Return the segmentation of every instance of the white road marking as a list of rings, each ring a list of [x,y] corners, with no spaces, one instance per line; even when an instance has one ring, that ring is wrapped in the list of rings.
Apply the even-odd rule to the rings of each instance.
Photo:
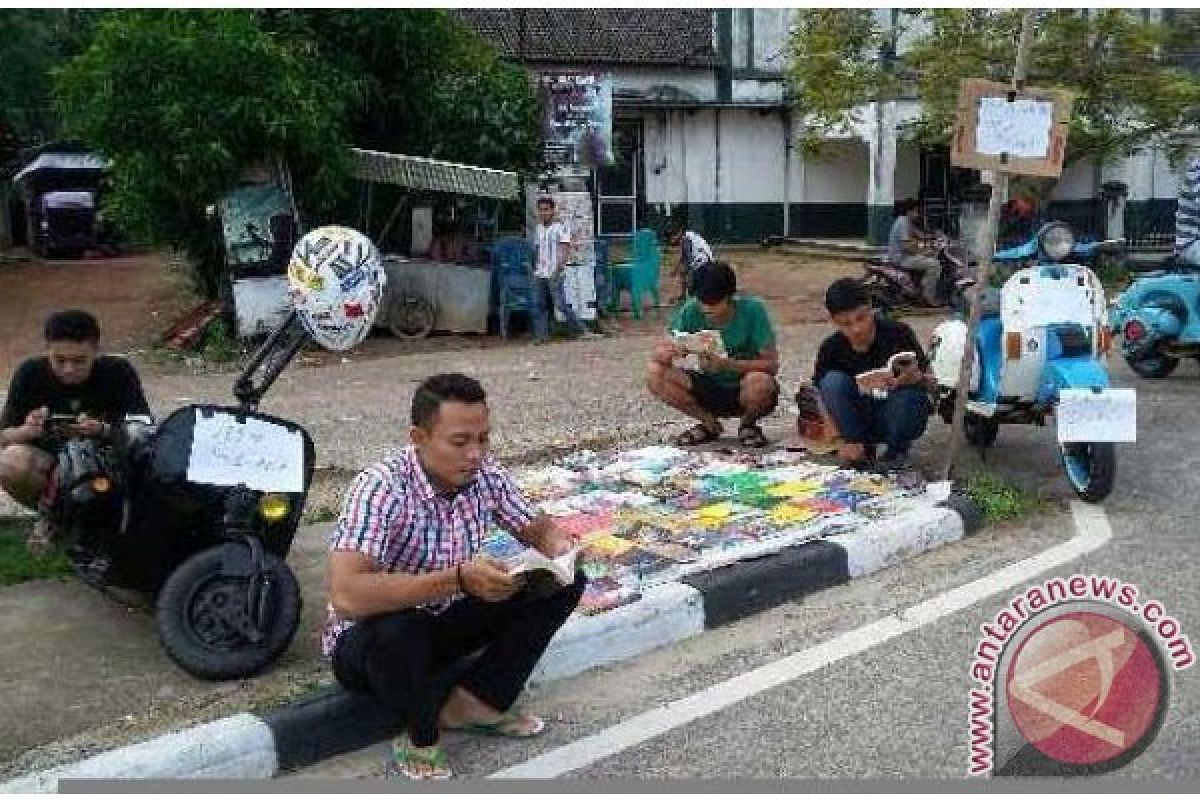
[[[495,779],[553,779],[590,765],[691,722],[730,707],[746,699],[789,682],[967,608],[988,597],[1028,581],[1045,572],[1102,547],[1113,535],[1103,509],[1073,500],[1071,507],[1077,534],[1068,541],[885,618],[840,635],[828,641],[740,675],[576,741],[489,775]]]

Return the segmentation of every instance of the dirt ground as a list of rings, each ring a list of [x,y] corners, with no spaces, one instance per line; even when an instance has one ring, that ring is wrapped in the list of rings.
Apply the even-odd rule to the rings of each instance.
[[[160,253],[116,258],[93,258],[76,261],[53,261],[31,260],[0,264],[0,374],[7,376],[23,358],[42,349],[42,324],[49,313],[66,308],[84,308],[98,315],[105,335],[105,346],[112,351],[123,352],[145,346],[154,341],[191,302],[186,279],[179,266]]]
[[[0,374],[8,375],[23,357],[41,350],[41,327],[47,313],[72,306],[90,310],[100,318],[107,350],[131,354],[144,375],[171,374],[184,370],[180,362],[150,356],[165,330],[196,302],[180,265],[164,254],[155,253],[122,258],[51,262],[36,260],[0,265],[0,320],[4,320],[0,343]],[[826,286],[838,277],[859,272],[854,262],[821,259],[773,250],[731,250],[723,255],[737,268],[742,289],[766,299],[777,326],[824,321],[821,299]],[[527,337],[519,336],[507,342],[496,336],[444,334],[420,341],[400,340],[380,331],[349,354],[307,353],[296,364],[301,368],[328,365],[346,357],[362,361],[416,353],[486,349],[527,344]],[[624,310],[614,324],[620,335],[646,335],[661,332],[667,311],[662,318],[650,311],[640,321]],[[661,300],[666,304],[677,294],[677,281],[663,272]],[[229,372],[233,365],[215,369]],[[627,295],[622,307],[628,309]]]

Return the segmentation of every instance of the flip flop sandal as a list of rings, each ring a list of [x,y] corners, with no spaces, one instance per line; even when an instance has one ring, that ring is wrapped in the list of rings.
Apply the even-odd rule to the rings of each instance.
[[[738,433],[738,440],[743,446],[753,448],[763,448],[770,443],[759,426],[755,425],[750,426],[743,426]]]
[[[485,723],[475,723],[447,728],[452,731],[471,734],[511,738],[531,738],[539,735],[545,730],[545,723],[542,718],[532,715],[526,716],[517,712],[511,711],[502,715],[495,720]],[[521,726],[529,722],[533,722],[533,728],[525,731]]]
[[[399,776],[411,780],[444,780],[452,778],[454,774],[443,751],[438,747],[416,749],[408,739],[397,738],[392,745],[392,754],[385,767],[385,773],[388,777]]]
[[[690,447],[705,444],[717,440],[721,435],[719,431],[712,431],[700,423],[691,428],[674,437],[671,442],[674,446],[683,447]]]

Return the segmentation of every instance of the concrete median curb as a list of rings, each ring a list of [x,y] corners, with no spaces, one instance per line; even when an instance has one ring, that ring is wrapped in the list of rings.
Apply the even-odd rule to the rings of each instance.
[[[686,577],[681,581],[648,588],[641,601],[598,616],[572,618],[554,639],[530,681],[537,683],[570,677],[588,669],[629,659],[824,589],[884,569],[978,531],[983,520],[976,506],[965,496],[955,494],[939,506],[915,509],[854,531],[800,544],[762,557]],[[0,786],[0,793],[53,792],[61,779],[105,779],[266,778],[373,744],[392,734],[392,724],[367,698],[332,688],[260,716],[243,713],[12,780]]]

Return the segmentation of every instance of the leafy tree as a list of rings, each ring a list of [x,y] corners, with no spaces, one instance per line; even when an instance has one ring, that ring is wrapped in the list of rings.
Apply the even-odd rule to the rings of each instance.
[[[1011,79],[1020,22],[1020,10],[966,9],[919,9],[901,12],[896,35],[904,44],[891,70],[879,57],[893,34],[883,29],[869,9],[800,10],[791,42],[790,80],[797,108],[805,115],[810,141],[847,124],[855,105],[914,91],[922,106],[922,116],[913,134],[926,144],[945,144],[951,133],[960,81],[971,76],[1003,81]],[[1039,14],[1028,82],[1032,85],[1063,88],[1076,92],[1068,144],[1068,162],[1088,157],[1102,162],[1128,153],[1132,148],[1159,140],[1193,121],[1200,99],[1200,80],[1168,57],[1172,49],[1190,41],[1178,25],[1151,24],[1139,11],[1124,9],[1091,9],[1084,13],[1077,10],[1053,10]]]
[[[355,80],[360,90],[349,124],[354,144],[367,148],[463,162],[500,169],[521,170],[536,168],[540,142],[538,102],[525,69],[500,60],[494,50],[448,11],[433,9],[297,9],[261,11],[266,27],[294,40],[311,43],[317,52]]]
[[[113,162],[106,208],[124,230],[149,242],[169,245],[184,251],[197,269],[200,286],[208,297],[216,297],[223,278],[220,239],[206,210],[236,183],[247,166],[286,161],[307,209],[338,198],[350,182],[345,121],[354,90],[346,78],[311,52],[263,31],[253,11],[136,10],[111,13],[100,22],[89,48],[55,74],[58,106],[67,132],[101,151]]]
[[[55,139],[58,132],[57,120],[53,112],[51,72],[54,67],[78,53],[84,46],[96,21],[103,12],[83,9],[9,9],[0,14],[0,75],[5,76],[0,82],[0,166],[12,160],[22,146]]]

